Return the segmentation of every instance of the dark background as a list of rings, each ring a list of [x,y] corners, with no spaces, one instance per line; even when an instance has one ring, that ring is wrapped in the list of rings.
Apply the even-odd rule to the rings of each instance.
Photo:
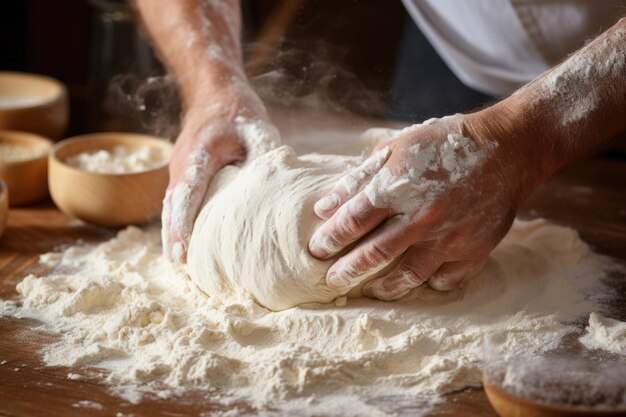
[[[365,0],[310,0],[302,2],[294,16],[287,22],[279,43],[271,46],[270,58],[253,82],[265,99],[287,105],[304,105],[376,118],[388,118],[413,122],[427,118],[471,109],[491,99],[464,86],[452,75],[415,26],[399,1]],[[103,17],[116,2],[100,0],[4,0],[0,5],[0,69],[40,73],[52,76],[64,82],[69,88],[71,104],[69,135],[100,130],[153,130],[172,133],[162,126],[175,124],[179,110],[172,84],[156,79],[150,88],[144,88],[148,77],[163,75],[163,70],[155,59],[153,63],[142,53],[144,46],[127,40],[141,37],[131,14],[129,22],[122,14],[119,22]],[[244,52],[249,57],[258,52],[260,36],[273,15],[285,3],[276,0],[244,1],[242,3],[244,18]],[[148,111],[138,111],[146,103]],[[140,118],[151,120],[137,124]],[[164,14],[168,10],[164,1]]]

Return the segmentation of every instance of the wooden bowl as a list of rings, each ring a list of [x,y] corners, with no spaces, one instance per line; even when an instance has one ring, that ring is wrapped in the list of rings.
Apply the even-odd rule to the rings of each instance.
[[[2,236],[5,230],[6,226],[9,209],[9,204],[8,189],[5,182],[0,180],[0,237]]]
[[[512,394],[495,385],[489,383],[483,380],[483,386],[488,399],[495,411],[502,417],[607,417],[611,417],[626,416],[626,409],[612,410],[576,407],[559,406],[541,403],[529,400]]]
[[[171,155],[172,145],[164,140],[151,136],[127,133],[100,133],[74,137],[59,142],[54,148],[49,158],[49,187],[52,198],[56,205],[64,212],[87,222],[103,226],[119,226],[143,223],[154,218],[160,214],[163,200],[168,183],[168,162]],[[161,166],[145,171],[120,174],[101,173],[85,171],[69,165],[65,162],[68,157],[85,152],[94,152],[98,150],[110,150],[121,145],[133,150],[146,146],[156,147],[163,152],[166,160]]]
[[[62,137],[67,126],[68,118],[68,101],[66,87],[60,82],[52,78],[40,75],[15,72],[0,72],[0,129],[24,131],[38,134],[49,138],[58,139]]]
[[[39,201],[45,198],[48,194],[47,174],[48,162],[48,155],[53,145],[52,141],[40,136],[31,133],[0,130],[0,144],[5,144],[40,150],[40,155],[33,158],[11,162],[4,161],[0,161],[0,179],[4,180],[10,192],[9,205],[14,206],[25,205]]]

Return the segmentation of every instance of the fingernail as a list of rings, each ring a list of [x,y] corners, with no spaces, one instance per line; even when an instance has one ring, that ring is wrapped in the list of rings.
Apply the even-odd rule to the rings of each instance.
[[[440,291],[446,291],[450,290],[450,284],[447,276],[442,274],[438,275],[435,275],[429,278],[427,282],[429,286],[435,290]]]
[[[333,193],[319,200],[315,203],[314,208],[317,211],[328,211],[333,209],[338,206],[340,201],[338,196]]]
[[[327,240],[318,229],[311,238],[309,244],[309,252],[316,258],[320,259],[324,259],[328,257],[330,253],[326,249],[325,241]]]
[[[339,276],[334,272],[330,272],[328,276],[327,277],[327,282],[329,287],[336,289],[340,289],[346,286],[347,286],[347,281],[343,278]]]
[[[357,274],[351,265],[344,261],[340,260],[328,271],[327,280],[329,287],[333,288],[340,289],[353,286],[354,283],[360,282],[361,275]]]

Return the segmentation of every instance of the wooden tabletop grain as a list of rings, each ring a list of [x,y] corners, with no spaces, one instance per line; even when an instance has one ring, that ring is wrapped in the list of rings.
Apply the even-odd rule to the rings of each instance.
[[[39,416],[166,416],[210,416],[212,411],[224,411],[223,407],[212,401],[211,396],[203,392],[192,392],[175,399],[163,399],[147,396],[140,403],[135,404],[111,393],[97,369],[73,369],[43,366],[39,352],[42,347],[57,337],[36,328],[36,321],[0,318],[0,416],[22,417]],[[520,212],[523,217],[545,217],[558,223],[576,228],[584,239],[597,251],[615,257],[626,264],[626,161],[597,158],[574,165],[535,192]],[[16,297],[15,286],[28,271],[36,271],[38,255],[78,241],[97,242],[110,238],[116,231],[92,227],[67,217],[55,209],[50,201],[38,206],[11,210],[5,234],[0,241],[0,298],[7,299]],[[496,416],[481,390],[472,389],[448,395],[445,402],[431,413],[432,416]],[[615,317],[626,321],[626,279],[622,276],[614,279],[613,285],[622,297],[614,302]],[[79,380],[68,379],[69,372],[81,375]]]

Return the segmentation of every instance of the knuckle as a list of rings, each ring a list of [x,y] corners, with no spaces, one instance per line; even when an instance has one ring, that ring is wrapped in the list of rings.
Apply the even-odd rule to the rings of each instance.
[[[413,220],[420,228],[425,229],[432,229],[438,227],[445,221],[446,215],[448,211],[442,204],[436,203],[432,203],[426,207],[422,208],[415,213]]]
[[[468,248],[469,245],[472,241],[470,232],[464,229],[457,229],[448,234],[445,240],[444,245],[447,251],[451,252],[456,253],[463,251]]]
[[[407,264],[404,264],[399,267],[398,272],[404,279],[410,282],[416,286],[420,285],[429,278],[423,275],[424,274]]]
[[[345,216],[339,226],[340,235],[345,238],[350,238],[358,235],[361,230],[362,230],[363,226],[361,219],[357,216],[353,214],[348,214],[350,215]]]
[[[363,249],[362,256],[363,262],[363,266],[369,268],[376,267],[387,263],[391,261],[392,259],[390,252],[385,248],[376,243],[372,243],[367,245]]]
[[[313,241],[314,247],[323,249],[323,251],[328,252],[333,252],[341,248],[341,241],[335,232],[331,231],[327,231],[319,234]]]

